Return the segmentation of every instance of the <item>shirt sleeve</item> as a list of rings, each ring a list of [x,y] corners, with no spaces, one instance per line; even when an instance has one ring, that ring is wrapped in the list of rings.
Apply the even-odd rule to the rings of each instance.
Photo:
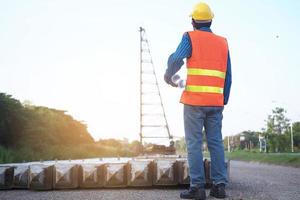
[[[168,65],[167,69],[165,73],[165,78],[170,80],[172,76],[178,72],[184,63],[183,59],[190,57],[192,52],[192,48],[190,38],[188,34],[189,33],[184,33],[182,39],[175,52],[170,55],[168,61]]]
[[[224,92],[224,104],[225,106],[228,102],[230,94],[231,87],[232,81],[231,63],[230,55],[229,51],[228,51],[227,68],[225,79]]]

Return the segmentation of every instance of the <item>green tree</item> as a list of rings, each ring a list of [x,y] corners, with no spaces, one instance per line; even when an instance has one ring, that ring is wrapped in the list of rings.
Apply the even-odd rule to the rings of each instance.
[[[25,126],[26,122],[24,109],[21,103],[10,95],[8,95],[4,93],[0,93],[0,145],[7,147],[11,147],[15,146],[17,140]]]
[[[287,111],[283,108],[277,107],[276,108],[272,110],[272,114],[268,116],[267,125],[267,132],[270,134],[283,134],[289,131],[290,124],[290,120],[285,116],[286,112]]]
[[[242,149],[258,148],[259,142],[259,133],[254,131],[244,131],[238,135],[240,136],[238,137],[244,137],[244,140],[240,141],[240,145],[239,148]]]
[[[267,140],[267,148],[268,152],[270,150],[274,152],[281,152],[288,151],[290,144],[289,140],[290,128],[290,120],[285,116],[287,111],[283,108],[277,107],[276,108],[272,110],[272,114],[268,116],[267,122],[267,126],[266,130],[264,134]]]
[[[77,144],[94,143],[93,139],[87,130],[87,126],[81,122],[74,119],[70,115],[66,115],[66,111],[58,110],[45,107],[39,107],[28,104],[22,105],[19,100],[12,98],[12,96],[4,93],[0,93],[0,145],[9,148],[19,148],[23,146],[32,147],[34,151],[42,150],[45,149],[46,145],[60,145]]]

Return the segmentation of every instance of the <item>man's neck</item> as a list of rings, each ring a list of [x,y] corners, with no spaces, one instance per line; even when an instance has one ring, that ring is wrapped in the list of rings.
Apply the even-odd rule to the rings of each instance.
[[[195,30],[203,31],[212,32],[210,28],[211,27],[201,27],[197,29],[194,27],[194,31]]]

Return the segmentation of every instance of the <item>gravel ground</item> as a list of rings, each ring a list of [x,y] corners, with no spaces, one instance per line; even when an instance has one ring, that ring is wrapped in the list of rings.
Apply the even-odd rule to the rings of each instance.
[[[300,169],[288,167],[251,163],[235,161],[231,161],[231,181],[227,189],[228,196],[227,200],[248,200],[252,199],[263,200],[296,200],[300,199]],[[183,188],[150,188],[148,189],[106,189],[82,190],[43,191],[43,192],[24,190],[14,190],[0,191],[0,200],[48,200],[52,199],[71,200],[75,199],[84,200],[116,200],[120,199],[125,200],[179,200],[179,193],[185,189]],[[215,199],[210,197],[207,199]],[[207,189],[207,194],[210,192]]]

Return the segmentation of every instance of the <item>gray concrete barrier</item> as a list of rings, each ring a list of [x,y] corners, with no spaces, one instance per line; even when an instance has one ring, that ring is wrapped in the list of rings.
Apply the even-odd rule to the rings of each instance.
[[[177,158],[178,176],[178,183],[182,185],[189,184],[190,182],[189,172],[189,168],[188,163],[186,159],[183,159],[179,158],[178,160]]]
[[[13,188],[24,189],[28,189],[29,185],[29,166],[31,166],[27,163],[23,164],[17,164],[13,165],[14,169],[13,182]]]
[[[6,189],[17,188],[37,190],[65,189],[86,188],[138,187],[165,186],[184,185],[189,184],[189,166],[186,158],[182,158],[171,156],[153,156],[149,157],[123,158],[88,159],[84,160],[56,161],[6,164],[0,166],[0,189]],[[206,183],[206,187],[210,187],[212,183],[210,171],[210,159],[204,159],[204,167]],[[226,161],[228,176],[230,176],[230,161]]]
[[[176,164],[176,160],[172,159],[167,159],[165,160],[161,159],[157,159],[159,160],[155,160],[154,165],[153,184],[154,185],[177,185],[178,183],[178,177],[176,172],[177,168]]]
[[[99,188],[104,187],[104,163],[81,163],[79,169],[79,187],[82,188]]]
[[[139,187],[152,186],[153,180],[153,175],[152,177],[153,171],[153,160],[151,159],[135,159],[128,162],[128,171],[127,176],[128,174],[127,181],[128,181],[127,184],[128,186]]]
[[[79,183],[78,174],[78,165],[74,163],[69,162],[65,162],[59,163],[61,162],[56,162],[53,167],[53,188],[56,189],[73,189],[78,187]]]
[[[110,163],[106,163],[104,166],[104,187],[109,187],[107,188],[114,187],[126,187],[127,185],[127,169],[128,167],[127,162],[114,162]]]
[[[14,167],[12,166],[6,165],[2,165],[4,166],[0,166],[0,189],[11,189],[13,184]]]
[[[29,168],[29,188],[33,190],[49,190],[53,188],[53,164],[47,163],[49,164],[31,164]]]

